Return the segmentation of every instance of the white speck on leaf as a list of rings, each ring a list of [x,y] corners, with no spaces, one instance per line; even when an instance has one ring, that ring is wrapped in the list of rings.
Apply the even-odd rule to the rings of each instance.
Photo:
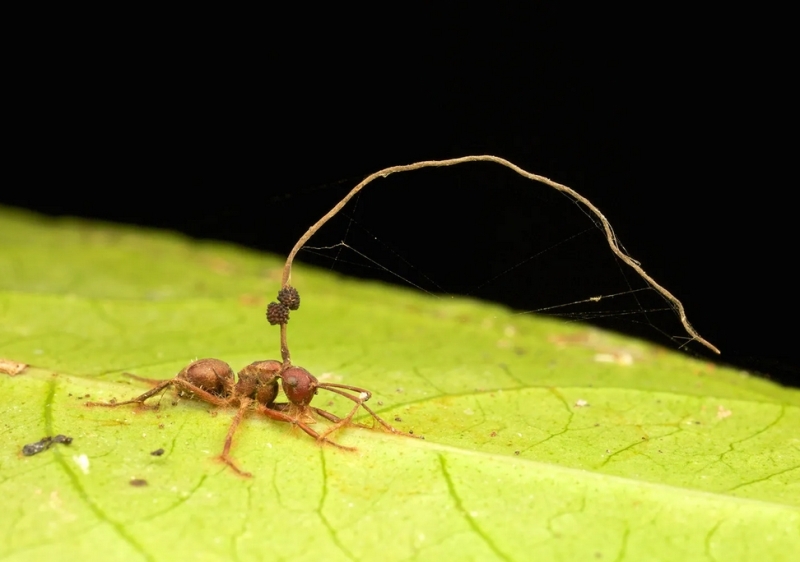
[[[621,352],[617,353],[599,353],[595,354],[594,359],[596,362],[607,363],[613,363],[624,366],[628,366],[633,364],[633,356],[627,352]]]
[[[82,454],[80,455],[76,455],[72,457],[73,460],[78,466],[84,474],[89,474],[90,461],[86,454]]]

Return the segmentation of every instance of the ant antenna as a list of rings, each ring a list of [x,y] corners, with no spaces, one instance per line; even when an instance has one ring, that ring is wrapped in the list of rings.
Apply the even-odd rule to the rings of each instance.
[[[386,177],[394,173],[416,170],[423,168],[452,166],[468,162],[492,162],[506,167],[528,179],[542,183],[566,194],[589,209],[598,219],[602,225],[611,251],[620,259],[635,271],[652,287],[676,307],[681,322],[691,339],[700,343],[715,353],[720,354],[720,350],[704,338],[692,327],[687,318],[683,304],[671,293],[645,272],[639,263],[621,249],[609,222],[596,206],[587,199],[569,187],[542,176],[531,173],[502,158],[490,155],[475,155],[457,158],[441,160],[422,161],[407,165],[388,167],[370,175],[358,184],[337,204],[302,235],[289,254],[283,269],[282,286],[278,299],[280,303],[271,303],[268,308],[267,316],[271,324],[279,323],[281,327],[281,351],[285,369],[290,365],[290,356],[286,336],[286,324],[290,307],[281,301],[281,293],[288,291],[297,296],[297,306],[293,310],[299,307],[299,297],[296,290],[289,285],[293,261],[297,253],[316,232],[342,209],[347,202],[367,185],[376,179]],[[285,320],[283,321],[283,312],[285,308]],[[270,309],[274,310],[270,319]]]

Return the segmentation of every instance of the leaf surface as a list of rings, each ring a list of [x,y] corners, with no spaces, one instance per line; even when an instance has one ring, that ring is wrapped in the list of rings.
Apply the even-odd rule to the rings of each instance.
[[[122,373],[169,379],[195,357],[219,357],[237,370],[256,359],[279,358],[278,329],[267,325],[263,312],[279,286],[281,259],[218,243],[196,242],[173,234],[69,220],[51,220],[0,209],[0,357],[32,365],[18,376],[1,375],[0,489],[5,513],[0,520],[0,559],[194,560],[408,560],[412,559],[541,560],[790,560],[800,545],[800,393],[736,371],[581,325],[513,313],[501,307],[463,299],[440,299],[297,266],[292,278],[303,299],[288,328],[293,360],[324,380],[370,388],[373,408],[397,428],[424,436],[424,440],[353,427],[333,434],[338,442],[358,448],[357,453],[322,447],[296,428],[251,414],[234,441],[233,457],[255,477],[243,480],[217,461],[232,413],[165,393],[158,409],[85,407],[86,400],[130,399],[148,388]],[[27,458],[21,446],[60,433],[75,440]],[[343,415],[349,404],[321,392],[314,404]]]

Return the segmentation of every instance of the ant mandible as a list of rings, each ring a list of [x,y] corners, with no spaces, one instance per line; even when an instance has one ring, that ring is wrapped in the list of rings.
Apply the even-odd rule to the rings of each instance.
[[[275,420],[293,424],[318,441],[346,450],[356,449],[341,445],[326,438],[341,427],[353,424],[352,419],[359,408],[363,408],[390,433],[408,435],[392,427],[364,403],[372,397],[371,392],[363,388],[333,383],[321,383],[303,367],[292,366],[285,341],[285,329],[289,309],[296,310],[299,305],[299,294],[290,286],[291,298],[287,298],[285,289],[279,293],[280,304],[276,310],[276,302],[269,305],[267,316],[271,324],[280,323],[282,330],[282,354],[285,361],[267,360],[257,361],[243,368],[236,379],[230,366],[223,361],[211,358],[196,360],[180,371],[172,380],[157,380],[131,376],[154,385],[152,389],[132,399],[120,402],[87,402],[86,406],[116,407],[129,404],[141,404],[173,385],[179,392],[218,407],[234,407],[238,408],[229,428],[220,459],[238,474],[249,478],[251,474],[239,468],[230,457],[230,451],[236,430],[250,409]],[[340,395],[354,402],[354,408],[343,418],[309,404],[320,388]],[[308,425],[316,422],[311,413],[315,413],[334,424],[320,434]],[[276,403],[279,379],[289,403]]]

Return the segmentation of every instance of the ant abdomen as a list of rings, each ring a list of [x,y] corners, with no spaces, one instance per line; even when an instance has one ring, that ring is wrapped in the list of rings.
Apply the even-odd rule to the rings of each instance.
[[[218,396],[226,396],[230,394],[233,388],[234,382],[234,373],[230,366],[225,362],[218,359],[210,358],[193,361],[179,373],[176,378],[184,380],[208,392]]]

